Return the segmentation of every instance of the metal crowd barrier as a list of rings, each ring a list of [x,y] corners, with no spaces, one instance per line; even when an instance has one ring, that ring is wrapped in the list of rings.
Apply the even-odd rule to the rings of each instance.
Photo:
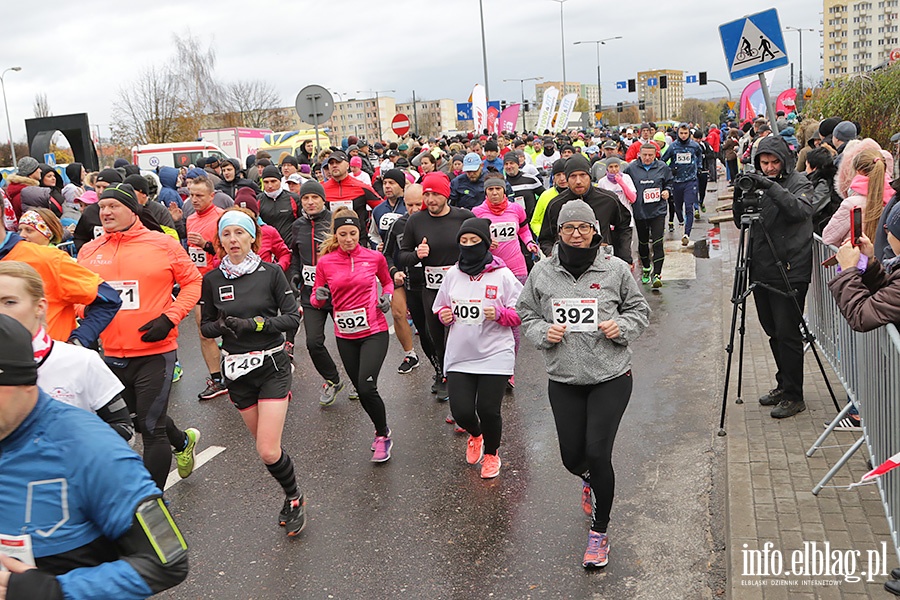
[[[815,236],[813,251],[813,271],[811,285],[807,296],[806,317],[810,329],[820,350],[839,378],[851,401],[857,408],[861,417],[862,435],[812,491],[815,495],[864,443],[867,447],[875,467],[900,451],[900,333],[893,323],[866,333],[854,332],[841,314],[827,285],[828,281],[836,275],[836,267],[823,267],[822,262],[834,254],[837,249],[824,243],[819,236]],[[900,515],[900,468],[882,476],[877,483],[896,553],[900,560],[900,537],[897,520]],[[833,430],[838,421],[849,413],[850,403],[829,426],[807,453],[810,457]]]

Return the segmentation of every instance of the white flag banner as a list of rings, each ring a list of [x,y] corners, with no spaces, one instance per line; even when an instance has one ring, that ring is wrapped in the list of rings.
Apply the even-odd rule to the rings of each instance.
[[[475,84],[472,94],[472,111],[475,133],[480,135],[488,126],[488,118],[486,92],[484,86],[480,84]]]
[[[558,89],[554,87],[550,87],[545,90],[539,115],[535,130],[539,135],[549,128],[550,119],[555,109],[559,93]]]
[[[563,97],[560,103],[559,111],[553,129],[554,134],[566,128],[574,109],[578,95],[575,93],[570,93]]]

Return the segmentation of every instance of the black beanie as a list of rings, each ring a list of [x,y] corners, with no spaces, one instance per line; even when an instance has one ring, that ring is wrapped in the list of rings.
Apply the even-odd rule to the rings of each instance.
[[[383,175],[383,179],[390,179],[394,181],[403,189],[405,186],[407,181],[405,176],[400,169],[395,168],[386,171]]]
[[[567,178],[576,172],[584,172],[590,174],[590,163],[582,154],[575,154],[567,159],[565,166],[565,173]]]
[[[9,316],[0,314],[0,338],[3,342],[0,346],[0,386],[28,386],[37,384],[37,364],[33,359],[32,337],[26,328],[16,320]]]
[[[120,202],[131,210],[137,215],[141,215],[142,207],[138,201],[133,187],[126,183],[117,183],[111,185],[104,190],[98,199],[112,198]]]
[[[139,191],[146,195],[149,195],[149,185],[147,181],[143,176],[139,175],[130,175],[125,178],[125,183],[131,186],[135,191]]]
[[[490,219],[473,217],[465,220],[458,231],[457,238],[457,243],[464,233],[473,233],[477,235],[490,246],[491,238],[490,227],[491,223]]]
[[[112,184],[115,183],[123,183],[124,179],[120,173],[116,170],[112,168],[108,168],[100,171],[97,176],[96,181],[104,182]]]
[[[830,117],[820,122],[819,127],[819,134],[824,138],[830,136],[833,132],[836,127],[842,120],[841,118],[837,117]]]
[[[552,170],[551,174],[555,176],[557,174],[561,173],[565,173],[565,169],[567,161],[567,159],[560,158],[554,162],[552,166]]]
[[[276,178],[280,180],[282,178],[282,174],[280,170],[277,166],[273,165],[267,165],[263,170],[261,178],[263,179],[268,178]]]
[[[323,186],[317,180],[309,180],[302,184],[299,191],[299,195],[301,199],[308,194],[314,194],[320,196],[324,200],[326,197]]]

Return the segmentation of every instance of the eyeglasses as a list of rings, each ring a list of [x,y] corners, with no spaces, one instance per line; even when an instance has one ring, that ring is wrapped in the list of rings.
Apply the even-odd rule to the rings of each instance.
[[[592,232],[594,228],[592,224],[583,223],[577,226],[570,224],[565,224],[560,227],[560,231],[566,235],[570,236],[573,235],[576,230],[583,236],[585,236]]]

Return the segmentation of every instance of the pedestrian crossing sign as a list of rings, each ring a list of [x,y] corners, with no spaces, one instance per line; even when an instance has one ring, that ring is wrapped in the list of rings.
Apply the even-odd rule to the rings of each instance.
[[[721,25],[719,30],[727,65],[731,79],[735,80],[767,71],[787,65],[789,61],[777,11],[775,8],[758,13]]]

